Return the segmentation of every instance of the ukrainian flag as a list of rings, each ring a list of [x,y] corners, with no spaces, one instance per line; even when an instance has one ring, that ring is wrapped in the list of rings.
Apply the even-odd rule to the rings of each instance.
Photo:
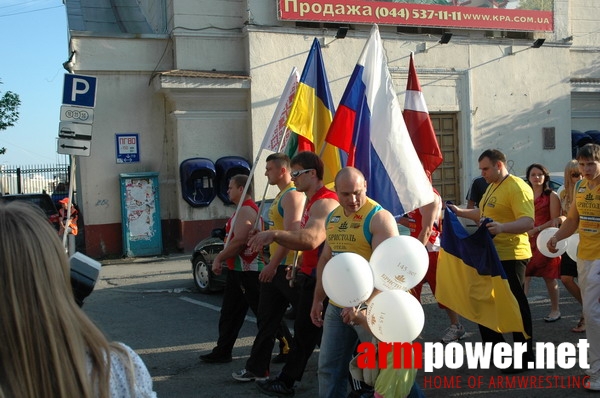
[[[455,214],[446,206],[441,237],[441,251],[438,259],[436,299],[440,303],[448,307],[463,317],[500,333],[519,332],[526,336],[518,303],[510,289],[509,284],[497,253],[491,236],[484,223],[473,235],[469,235],[460,222]]]
[[[302,73],[295,98],[287,122],[289,129],[298,135],[297,140],[297,151],[310,150],[321,156],[325,166],[324,183],[328,184],[333,182],[335,176],[342,166],[339,149],[326,143],[325,139],[335,111],[323,62],[319,41],[315,37]],[[292,146],[295,141],[290,139]]]

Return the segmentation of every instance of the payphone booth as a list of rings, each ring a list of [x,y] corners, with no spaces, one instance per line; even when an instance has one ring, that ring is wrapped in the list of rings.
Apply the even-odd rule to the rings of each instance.
[[[211,160],[204,158],[191,158],[183,161],[180,165],[180,179],[183,199],[193,207],[201,207],[208,206],[216,196],[216,191],[214,186],[214,182],[216,175],[215,166]]]
[[[240,174],[249,175],[251,169],[247,160],[239,156],[227,156],[219,159],[215,162],[216,172],[217,190],[216,194],[226,205],[230,205],[234,203],[228,197],[227,192],[230,178],[235,175]]]

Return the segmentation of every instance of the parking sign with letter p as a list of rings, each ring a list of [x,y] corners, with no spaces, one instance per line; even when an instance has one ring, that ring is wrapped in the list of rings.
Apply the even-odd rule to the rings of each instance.
[[[63,105],[73,105],[93,108],[95,106],[96,86],[96,77],[71,74],[65,74],[63,93]]]

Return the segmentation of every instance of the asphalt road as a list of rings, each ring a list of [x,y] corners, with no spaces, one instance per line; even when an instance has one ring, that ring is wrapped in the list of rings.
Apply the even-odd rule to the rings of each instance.
[[[221,294],[203,295],[195,290],[191,275],[191,265],[188,255],[172,255],[167,257],[130,259],[103,262],[99,281],[90,297],[86,299],[83,309],[111,339],[121,341],[129,345],[141,355],[153,377],[155,390],[160,397],[220,397],[229,396],[264,397],[252,383],[238,383],[231,378],[231,373],[244,367],[256,330],[255,320],[250,316],[244,324],[233,352],[234,361],[227,364],[207,364],[200,361],[198,356],[209,351],[216,343]],[[586,392],[568,385],[583,376],[582,369],[551,369],[532,370],[516,375],[514,379],[495,370],[469,369],[465,365],[457,369],[442,368],[429,374],[419,370],[418,379],[427,397],[507,397],[567,397],[589,396]],[[576,343],[585,336],[569,332],[580,317],[580,307],[560,284],[562,319],[554,323],[544,323],[543,318],[549,311],[549,304],[543,280],[534,278],[529,296],[534,321],[534,338],[535,342]],[[427,286],[423,290],[423,305],[426,321],[420,342],[438,342],[448,322],[444,312],[438,308]],[[317,397],[317,350],[311,359],[302,382],[296,393],[296,397]],[[480,341],[477,327],[469,321],[463,321],[468,333],[462,343]],[[274,365],[271,373],[276,374],[282,365]],[[519,387],[526,380],[529,386]],[[536,381],[536,388],[531,388],[532,381]]]

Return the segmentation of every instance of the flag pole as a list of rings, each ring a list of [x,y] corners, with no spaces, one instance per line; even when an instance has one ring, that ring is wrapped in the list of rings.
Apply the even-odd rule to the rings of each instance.
[[[262,155],[263,150],[269,147],[268,143],[273,137],[276,126],[284,112],[286,112],[285,117],[287,121],[287,110],[285,107],[292,89],[294,88],[294,96],[295,94],[295,85],[297,85],[298,77],[298,72],[296,67],[293,67],[281,97],[266,132],[254,162],[251,168],[248,179],[245,185],[241,196],[242,200],[237,205],[236,210],[230,224],[232,229],[234,227],[237,216],[243,203],[243,199],[247,193],[258,163]],[[287,126],[278,143],[278,151],[281,150],[287,132]],[[254,228],[256,228],[260,219],[260,212],[262,208],[262,202],[259,210],[259,217],[257,217]],[[229,241],[229,236],[226,236],[224,246],[226,248]],[[263,203],[268,187],[267,183],[263,197]]]

